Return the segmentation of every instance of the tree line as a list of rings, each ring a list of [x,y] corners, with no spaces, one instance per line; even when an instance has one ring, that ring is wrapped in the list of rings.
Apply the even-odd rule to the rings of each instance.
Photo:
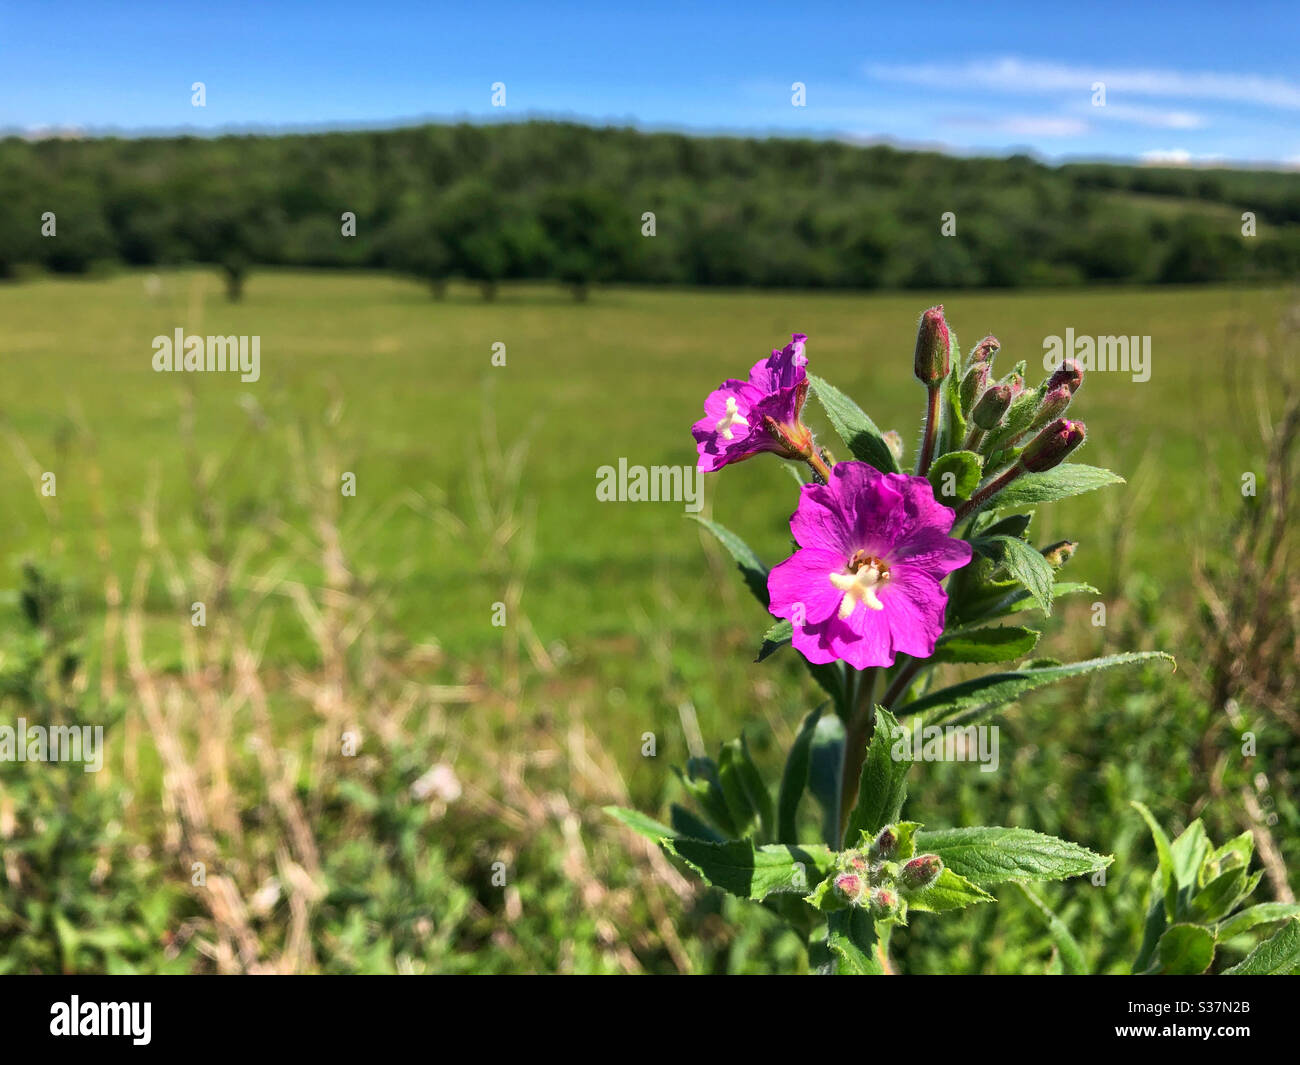
[[[209,262],[223,268],[235,296],[246,271],[257,264],[391,270],[423,279],[437,295],[452,277],[479,283],[488,297],[500,281],[528,278],[558,280],[580,297],[597,282],[783,287],[890,288],[1020,287],[1098,282],[1179,283],[1279,279],[1300,276],[1300,175],[1286,172],[1178,169],[1099,164],[1048,166],[1028,157],[972,158],[821,140],[697,137],[549,121],[304,134],[0,141],[0,277],[21,277],[28,268],[79,274],[113,262],[137,267]]]

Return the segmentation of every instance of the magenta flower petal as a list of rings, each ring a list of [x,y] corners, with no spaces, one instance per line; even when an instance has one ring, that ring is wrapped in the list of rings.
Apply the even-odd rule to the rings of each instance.
[[[806,386],[804,345],[807,337],[796,333],[791,344],[754,364],[747,381],[729,380],[707,397],[704,404],[706,416],[691,427],[697,446],[699,467],[708,473],[765,451],[783,452],[783,446],[769,431],[767,419],[771,419],[779,425],[792,427],[798,424]]]
[[[810,622],[823,622],[839,609],[842,596],[825,577],[843,566],[842,555],[839,551],[810,548],[798,552],[772,569],[769,574],[768,584],[771,613],[776,617],[787,618],[795,622],[797,628]]]
[[[928,480],[899,474],[885,474],[860,461],[835,464],[828,485],[805,485],[790,525],[799,549],[769,573],[770,612],[795,621],[799,610],[804,624],[794,624],[793,644],[810,661],[821,664],[841,659],[858,669],[892,665],[898,653],[929,658],[942,631],[947,598],[940,581],[950,572],[967,564],[973,555],[969,544],[949,536],[955,513],[935,500]]]

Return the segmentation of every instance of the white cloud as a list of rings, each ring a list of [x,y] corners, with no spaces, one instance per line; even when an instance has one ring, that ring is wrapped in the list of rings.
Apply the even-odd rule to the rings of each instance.
[[[1185,111],[1171,111],[1134,105],[1108,103],[1090,110],[1100,119],[1116,120],[1154,128],[1191,130],[1203,127],[1207,123],[1201,115]]]
[[[1081,136],[1091,131],[1091,124],[1082,118],[1056,115],[1011,115],[999,118],[988,118],[980,116],[958,116],[945,119],[947,125],[974,127],[1015,136],[1038,137],[1062,137]]]
[[[1270,108],[1300,110],[1300,84],[1280,78],[1208,72],[1185,72],[1158,69],[1083,67],[1006,57],[990,61],[974,61],[958,66],[882,64],[868,65],[868,73],[876,79],[948,89],[977,86],[1001,91],[1036,94],[1066,91],[1090,93],[1095,82],[1104,82],[1108,97],[1118,93],[1144,97],[1193,99],[1251,104]]]

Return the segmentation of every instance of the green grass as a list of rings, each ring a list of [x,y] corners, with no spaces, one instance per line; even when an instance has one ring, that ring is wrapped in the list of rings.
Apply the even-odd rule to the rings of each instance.
[[[213,274],[165,274],[161,298],[147,299],[140,273],[92,281],[44,280],[0,289],[6,372],[5,416],[45,470],[55,471],[69,570],[84,573],[95,552],[87,465],[69,426],[85,420],[102,466],[109,541],[123,578],[141,549],[136,511],[156,470],[161,482],[162,534],[178,550],[191,538],[193,502],[181,425],[182,391],[193,389],[197,455],[208,463],[230,458],[216,491],[232,506],[268,491],[290,495],[310,478],[337,478],[338,470],[296,468],[273,429],[255,432],[241,403],[253,399],[274,423],[295,416],[330,436],[343,469],[357,473],[358,496],[343,503],[360,515],[412,491],[429,500],[441,490],[456,513],[471,513],[470,476],[485,414],[492,416],[503,442],[530,437],[521,495],[535,504],[536,554],[523,600],[543,639],[579,648],[626,635],[635,610],[683,638],[695,639],[724,623],[762,624],[708,568],[697,529],[673,503],[600,503],[595,496],[596,468],[609,462],[691,464],[695,453],[689,431],[705,394],[797,330],[809,333],[813,369],[853,395],[878,423],[914,442],[923,396],[909,365],[915,319],[931,294],[866,295],[613,289],[578,305],[553,286],[506,287],[490,305],[466,289],[439,303],[408,281],[372,276],[262,272],[252,275],[243,303],[228,304]],[[1090,426],[1084,460],[1113,467],[1130,478],[1146,464],[1146,493],[1122,488],[1053,508],[1038,530],[1043,542],[1068,535],[1082,542],[1074,573],[1105,588],[1114,558],[1105,509],[1127,501],[1141,506],[1131,562],[1176,596],[1187,582],[1188,532],[1202,514],[1230,511],[1241,473],[1256,463],[1245,428],[1267,353],[1249,339],[1253,326],[1271,326],[1288,303],[1286,290],[1237,288],[968,293],[946,303],[947,314],[966,349],[988,331],[1002,339],[1001,369],[1026,358],[1031,382],[1041,376],[1043,337],[1050,334],[1150,334],[1153,348],[1151,380],[1140,384],[1118,373],[1090,375],[1072,411]],[[435,635],[451,652],[476,654],[496,645],[490,605],[503,596],[474,535],[456,539],[402,508],[368,542],[361,563],[392,585],[398,620],[412,636]],[[709,508],[772,562],[784,554],[794,485],[766,458],[709,478]],[[150,367],[152,337],[181,326],[192,332],[261,335],[261,381],[242,385],[234,376],[155,374]],[[48,506],[17,461],[0,471],[8,516],[0,536],[4,556],[49,550]],[[507,344],[507,366],[491,366],[492,344]],[[325,411],[341,402],[337,424],[327,428]]]

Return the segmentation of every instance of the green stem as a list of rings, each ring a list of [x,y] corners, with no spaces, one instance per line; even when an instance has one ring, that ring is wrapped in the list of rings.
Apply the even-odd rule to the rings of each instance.
[[[954,524],[973,512],[994,495],[1002,490],[1023,472],[1025,468],[1017,461],[996,478],[978,490],[965,502],[956,509]]]
[[[925,476],[930,468],[936,443],[940,408],[941,381],[928,386],[928,401],[926,422],[922,446],[918,461],[917,476]]]
[[[847,727],[841,779],[840,836],[842,841],[852,811],[856,803],[862,768],[875,725],[874,702],[878,670],[872,667],[858,674],[856,693],[851,705]]]

